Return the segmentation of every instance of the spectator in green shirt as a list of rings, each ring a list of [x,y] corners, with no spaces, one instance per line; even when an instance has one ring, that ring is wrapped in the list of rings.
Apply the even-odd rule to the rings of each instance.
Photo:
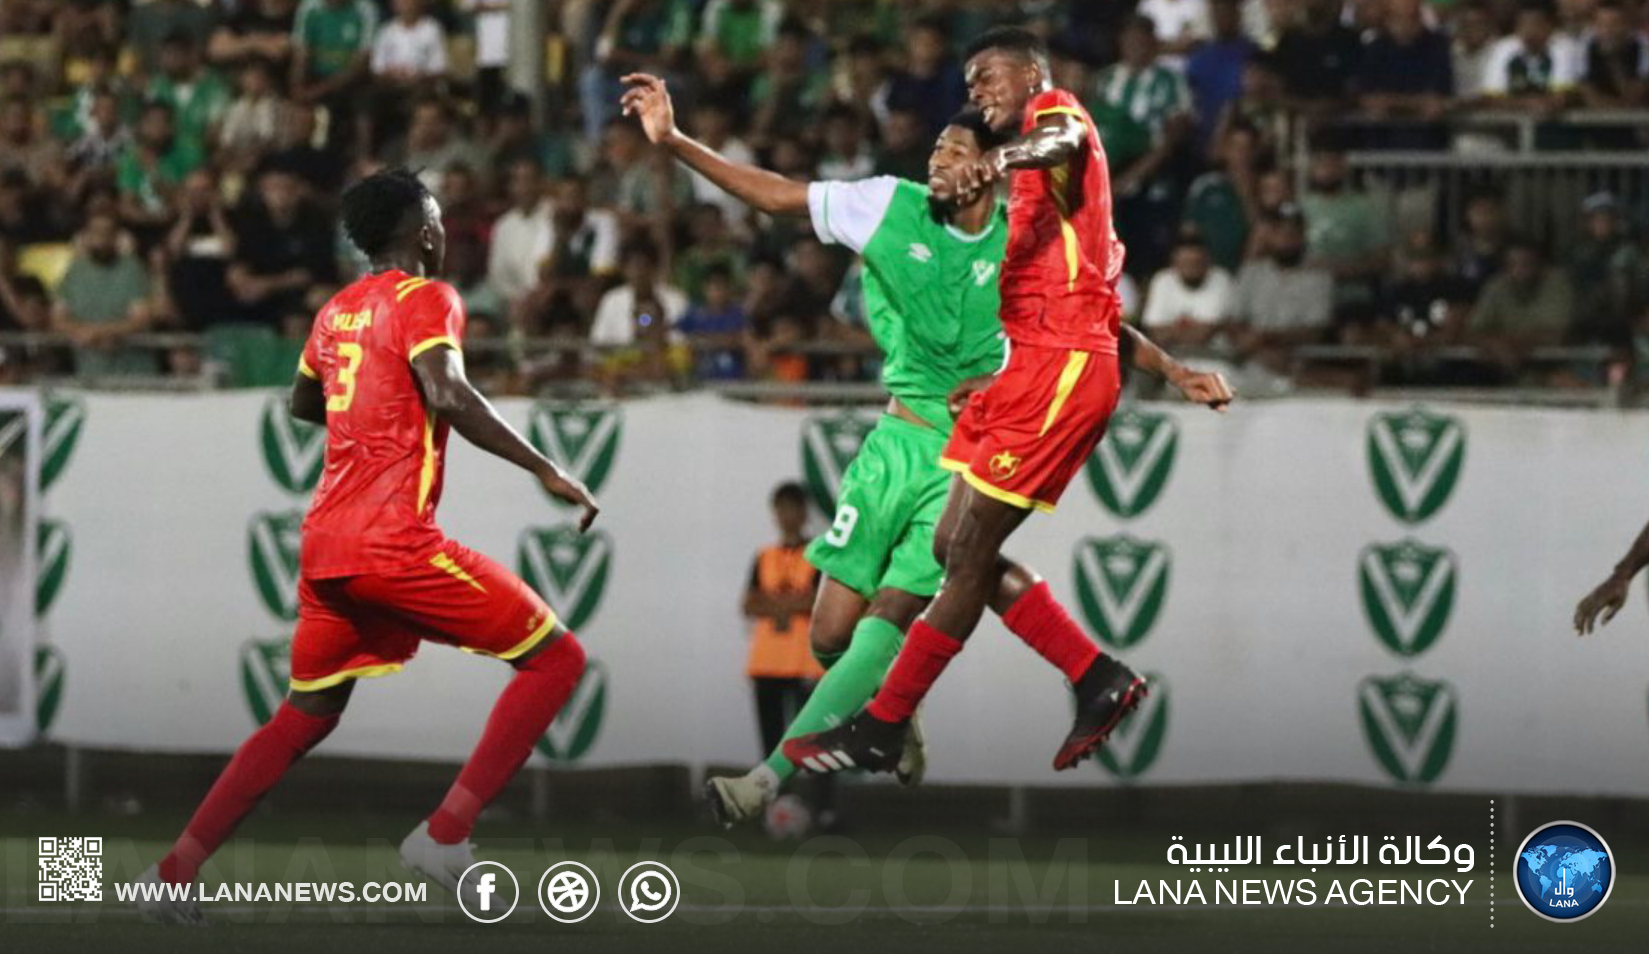
[[[775,0],[710,0],[704,7],[700,29],[700,42],[713,48],[727,58],[740,70],[754,70],[773,41],[784,14],[784,4]]]
[[[300,103],[324,105],[330,114],[328,139],[336,146],[343,134],[354,135],[358,145],[364,145],[370,137],[369,127],[358,123],[357,94],[369,72],[370,49],[380,20],[377,8],[370,0],[303,0],[296,14],[293,31],[295,54],[292,61],[291,96]]]
[[[125,337],[147,330],[152,319],[149,272],[135,255],[121,247],[129,243],[113,214],[100,213],[92,215],[78,239],[79,249],[59,285],[53,319],[55,329],[70,336],[76,344],[76,368],[80,374],[153,374],[159,369],[155,353],[119,346]]]
[[[168,103],[156,101],[145,104],[139,119],[134,140],[117,161],[116,178],[121,200],[122,215],[128,222],[141,227],[162,228],[172,221],[172,200],[177,189],[189,173],[203,165],[204,157],[200,145],[177,136],[173,109]]]
[[[1567,275],[1547,265],[1538,244],[1519,238],[1508,247],[1504,270],[1485,285],[1471,316],[1466,342],[1484,349],[1493,361],[1508,372],[1515,371],[1533,348],[1560,344],[1568,331],[1575,304],[1574,289]]]
[[[1193,129],[1190,94],[1183,75],[1159,61],[1155,27],[1148,18],[1133,16],[1125,22],[1120,37],[1120,60],[1096,75],[1089,104],[1111,167],[1117,231],[1129,250],[1127,266],[1130,273],[1147,278],[1165,265],[1178,218],[1176,185],[1170,173],[1170,164]]]
[[[167,37],[162,44],[160,56],[160,73],[148,85],[147,100],[168,104],[173,110],[176,137],[191,150],[203,154],[215,140],[216,128],[231,100],[230,88],[218,75],[202,67],[201,48],[189,35],[181,32]]]
[[[1365,320],[1375,299],[1376,284],[1390,266],[1390,243],[1385,213],[1372,196],[1352,182],[1346,152],[1338,142],[1319,143],[1311,152],[1308,174],[1309,187],[1301,199],[1308,226],[1308,261],[1330,272],[1335,280],[1335,307],[1342,317]]]
[[[1229,127],[1215,145],[1217,167],[1201,175],[1193,181],[1188,191],[1182,221],[1201,237],[1215,264],[1234,272],[1242,263],[1250,232],[1250,222],[1257,218],[1256,173],[1258,134],[1245,123]]]

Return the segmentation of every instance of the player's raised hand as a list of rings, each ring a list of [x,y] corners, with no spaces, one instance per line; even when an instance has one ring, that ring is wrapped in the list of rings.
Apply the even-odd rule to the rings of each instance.
[[[1202,404],[1218,411],[1224,411],[1234,398],[1234,392],[1221,373],[1186,369],[1184,373],[1177,376],[1171,382],[1177,387],[1188,401]]]
[[[582,482],[558,468],[554,468],[540,473],[539,479],[545,490],[554,496],[570,504],[581,507],[584,511],[579,523],[579,530],[582,534],[592,525],[600,511],[600,506],[586,486]]]
[[[1581,600],[1575,612],[1574,624],[1577,635],[1588,635],[1597,627],[1608,623],[1623,606],[1628,594],[1629,579],[1617,573],[1612,575]]]
[[[623,76],[622,81],[630,87],[621,97],[620,105],[624,115],[637,117],[649,141],[656,144],[665,141],[676,131],[676,126],[673,105],[664,80],[654,75],[643,73],[634,73]]]

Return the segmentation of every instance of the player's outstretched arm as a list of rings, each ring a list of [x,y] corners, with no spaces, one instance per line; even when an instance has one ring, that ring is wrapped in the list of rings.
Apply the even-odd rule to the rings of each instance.
[[[300,372],[296,374],[289,402],[289,413],[295,418],[324,426],[327,422],[326,413],[326,400],[323,386],[319,380]]]
[[[1153,342],[1140,329],[1124,322],[1122,326],[1122,345],[1134,368],[1160,376],[1182,392],[1186,399],[1222,411],[1234,398],[1234,393],[1220,373],[1200,371],[1182,364]]]
[[[1637,537],[1626,555],[1616,566],[1611,574],[1579,603],[1575,612],[1574,625],[1578,635],[1587,635],[1600,626],[1607,624],[1624,605],[1631,580],[1649,564],[1649,525],[1646,525]]]
[[[989,150],[972,163],[962,168],[956,177],[956,187],[961,196],[971,196],[1005,178],[1009,171],[1025,169],[1046,169],[1061,165],[1077,154],[1086,145],[1087,131],[1085,124],[1076,116],[1061,112],[1045,115],[1025,134],[1005,144]],[[936,190],[935,195],[942,199],[952,198]]]
[[[467,380],[461,353],[454,348],[439,346],[425,351],[412,360],[412,365],[429,408],[470,443],[529,472],[554,496],[583,508],[580,531],[588,529],[599,512],[599,506],[584,484],[534,448],[500,417],[487,399]]]
[[[679,160],[743,202],[764,213],[801,215],[808,212],[807,183],[795,181],[761,168],[732,162],[714,150],[684,134],[676,125],[672,103],[664,80],[650,74],[636,73],[623,76],[623,82],[630,86],[621,99],[622,113],[638,118],[649,140],[667,150]]]

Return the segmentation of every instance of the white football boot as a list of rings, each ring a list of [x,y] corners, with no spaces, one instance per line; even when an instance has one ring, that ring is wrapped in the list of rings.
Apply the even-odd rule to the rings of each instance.
[[[200,927],[207,924],[193,895],[194,884],[189,884],[190,896],[179,900],[166,892],[173,887],[162,881],[158,873],[158,863],[145,870],[133,885],[152,885],[157,887],[146,889],[135,889],[133,895],[134,904],[144,919],[152,922]]]

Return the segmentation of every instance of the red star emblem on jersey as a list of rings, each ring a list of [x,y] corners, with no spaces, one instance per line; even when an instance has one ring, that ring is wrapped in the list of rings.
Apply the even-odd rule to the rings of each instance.
[[[989,464],[992,477],[998,480],[1005,480],[1011,478],[1017,470],[1022,459],[1005,450],[991,457]]]

